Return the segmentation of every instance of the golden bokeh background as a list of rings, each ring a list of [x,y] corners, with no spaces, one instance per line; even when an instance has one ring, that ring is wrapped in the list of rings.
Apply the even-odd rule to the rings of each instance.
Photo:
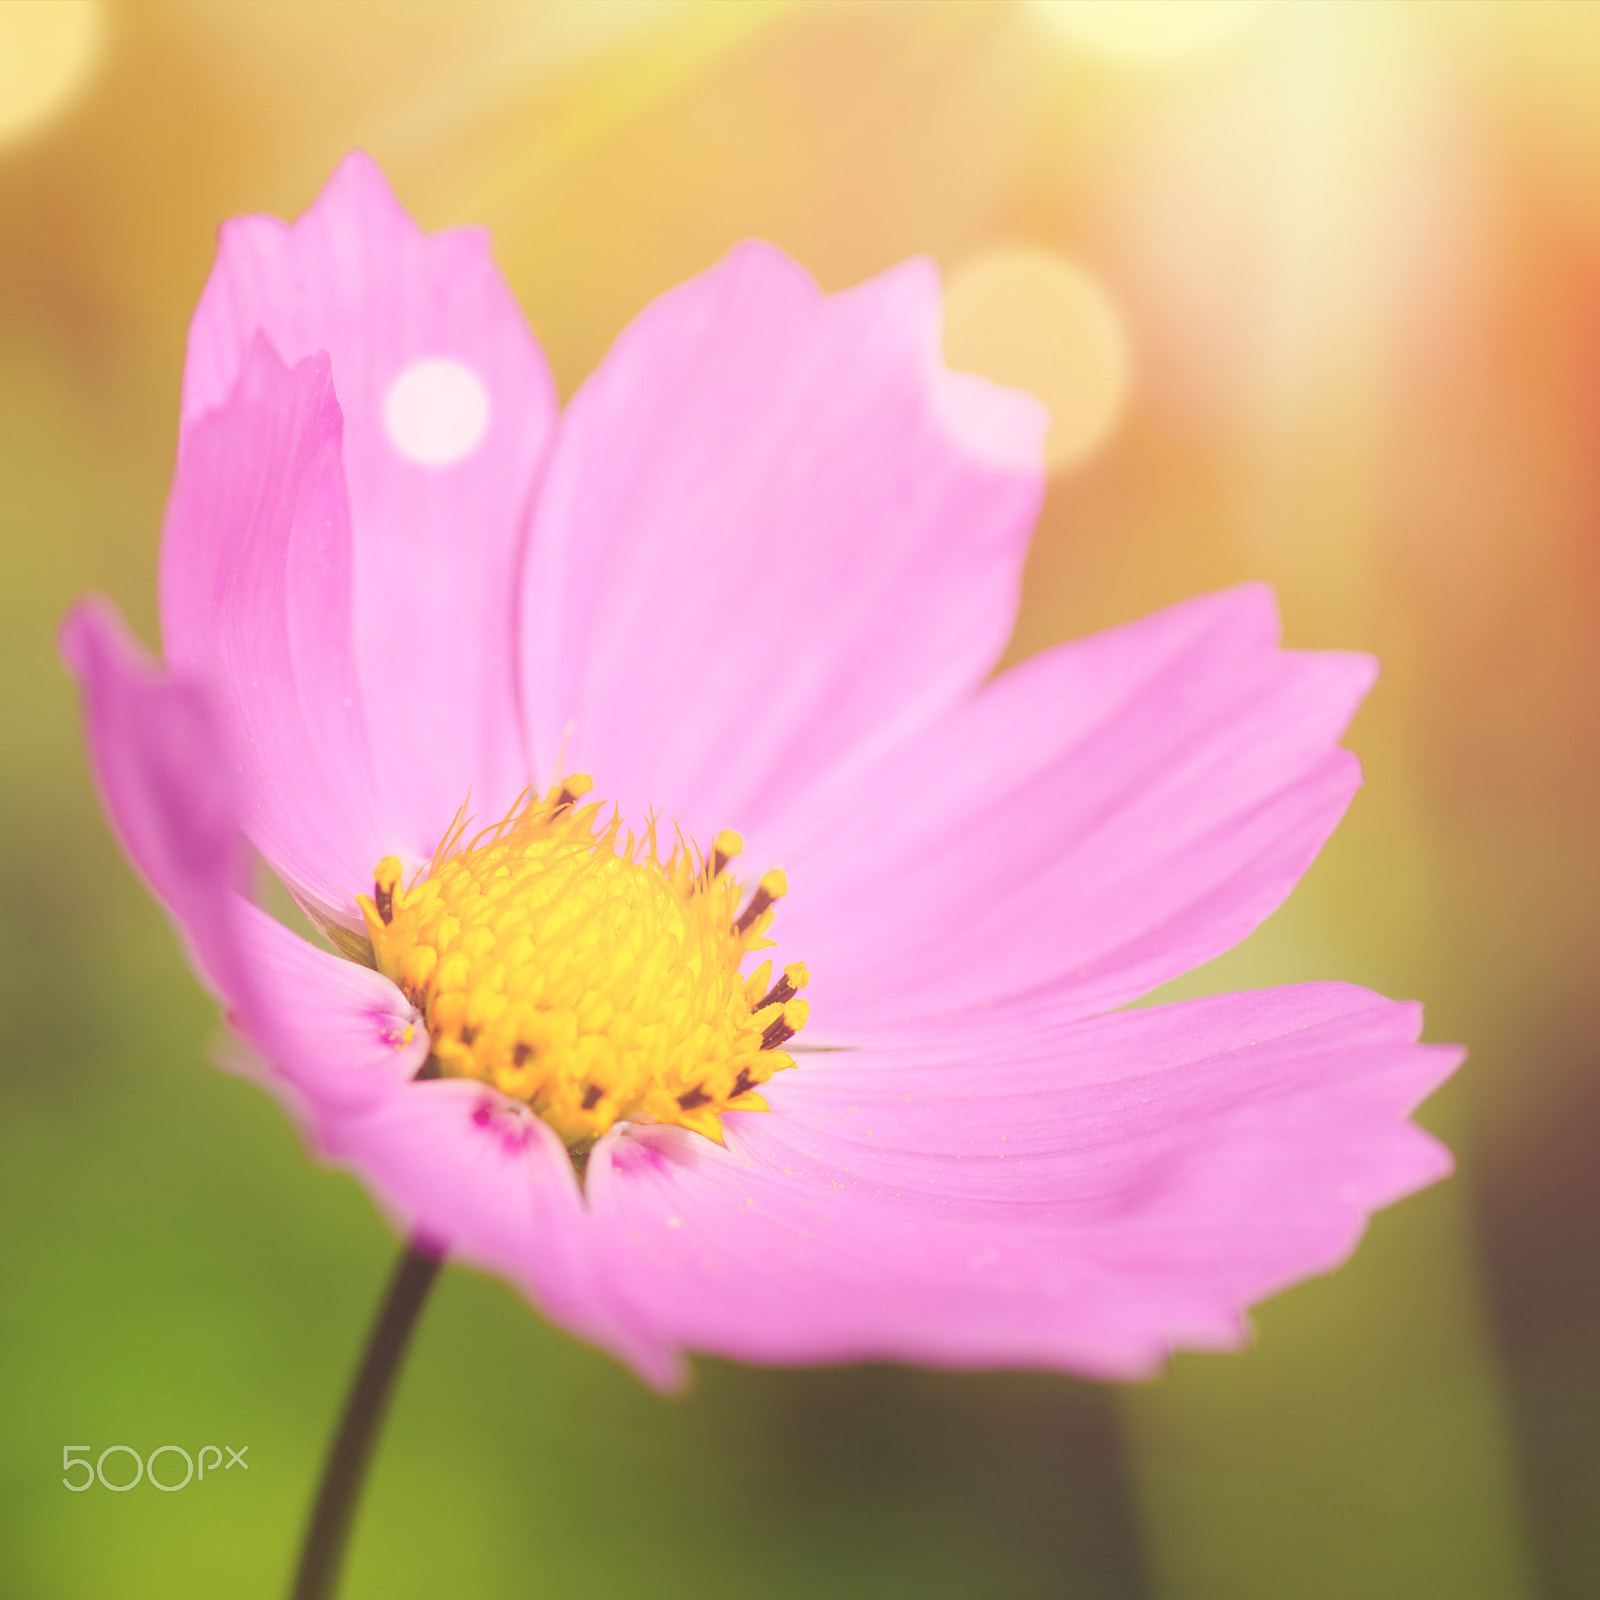
[[[640,306],[750,233],[774,239],[834,289],[924,251],[946,272],[951,361],[1031,388],[1052,407],[1051,478],[1011,656],[1246,577],[1277,587],[1291,644],[1372,649],[1385,672],[1353,732],[1369,786],[1291,903],[1247,943],[1171,992],[1338,977],[1429,1002],[1429,1037],[1466,1041],[1473,1059],[1425,1115],[1459,1153],[1456,1179],[1378,1219],[1352,1266],[1267,1304],[1244,1357],[1182,1357],[1154,1384],[1109,1390],[1054,1376],[755,1371],[704,1361],[690,1396],[670,1403],[549,1329],[499,1284],[452,1270],[422,1328],[353,1549],[348,1596],[1058,1596],[1116,1600],[1342,1600],[1357,1595],[1582,1600],[1600,1582],[1600,511],[1600,6],[1559,0],[524,0],[228,0],[0,0],[0,999],[5,1023],[0,1134],[0,1482],[8,1510],[0,1589],[29,1599],[280,1594],[326,1432],[394,1246],[356,1185],[311,1165],[269,1101],[204,1064],[217,1022],[98,817],[52,632],[80,590],[109,590],[153,643],[156,538],[174,442],[184,331],[224,216],[301,210],[349,146],[369,148],[427,226],[483,221],[568,395]],[[250,1467],[171,1494],[64,1491],[62,1446],[249,1444]]]

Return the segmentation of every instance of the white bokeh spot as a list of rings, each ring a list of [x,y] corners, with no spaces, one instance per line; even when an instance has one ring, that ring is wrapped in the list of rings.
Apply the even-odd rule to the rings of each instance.
[[[431,358],[412,363],[392,381],[385,396],[383,410],[385,428],[393,445],[403,456],[422,464],[441,467],[464,459],[478,447],[487,432],[491,409],[488,391],[476,373],[462,363],[446,358]]]

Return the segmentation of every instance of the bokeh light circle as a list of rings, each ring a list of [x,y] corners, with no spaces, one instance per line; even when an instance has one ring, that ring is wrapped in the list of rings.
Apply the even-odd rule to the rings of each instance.
[[[1269,12],[1271,0],[1031,0],[1035,11],[1072,43],[1096,55],[1128,62],[1166,62],[1204,53],[1232,39]]]
[[[100,0],[13,0],[0,4],[0,145],[16,141],[42,127],[68,106],[88,81],[100,55],[104,30],[104,12]]]
[[[1107,292],[1089,272],[1060,254],[1020,246],[988,252],[958,267],[950,277],[946,297],[945,358],[948,365],[1029,392],[1050,410],[1051,424],[1045,443],[1045,463],[1053,470],[1076,464],[1095,452],[1111,433],[1127,402],[1131,373],[1129,346],[1122,319]]]
[[[490,419],[490,395],[478,375],[460,362],[443,358],[421,360],[405,368],[390,385],[384,401],[384,422],[389,438],[401,454],[423,465],[437,466],[450,464],[468,457],[482,441]]]

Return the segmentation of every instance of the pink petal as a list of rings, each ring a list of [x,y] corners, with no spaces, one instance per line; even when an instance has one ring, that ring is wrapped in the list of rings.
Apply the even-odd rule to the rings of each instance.
[[[773,1112],[732,1117],[727,1150],[663,1129],[609,1137],[590,1160],[589,1187],[597,1227],[612,1246],[616,1291],[644,1329],[661,1341],[753,1361],[900,1359],[945,1366],[1041,1365],[1118,1378],[1146,1374],[1175,1346],[1232,1347],[1244,1341],[1246,1305],[1348,1256],[1370,1211],[1447,1173],[1449,1155],[1404,1117],[1459,1061],[1459,1051],[1415,1045],[1419,1010],[1341,985],[1311,985],[1126,1012],[1028,1036],[1001,1012],[942,1043],[813,1056],[772,1085]]]
[[[625,331],[568,408],[539,502],[524,594],[526,637],[522,682],[537,766],[593,772],[598,790],[635,816],[656,805],[705,840],[719,826],[752,827],[798,779],[894,742],[939,715],[993,666],[1012,628],[1021,565],[1041,491],[1042,410],[1024,397],[945,371],[940,363],[941,296],[934,266],[916,260],[843,294],[823,297],[802,269],[768,245],[745,243],[714,268],[652,304]]]
[[[611,1306],[596,1268],[588,1218],[570,1158],[556,1134],[523,1106],[466,1080],[412,1081],[428,1050],[427,1032],[397,989],[380,975],[314,948],[256,910],[248,907],[244,938],[270,1020],[264,1029],[235,1018],[281,1073],[280,1095],[299,1116],[318,1155],[357,1174],[403,1236],[422,1239],[459,1262],[489,1270],[518,1286],[551,1320],[632,1364],[647,1380],[668,1388],[678,1379],[681,1365],[669,1350],[637,1333]]]
[[[852,1042],[901,1033],[908,1021],[1048,988],[1057,1019],[1092,1014],[1125,1002],[1232,946],[1281,903],[1337,822],[1360,781],[1357,761],[1335,743],[1374,675],[1367,657],[1280,651],[1271,593],[1251,586],[1196,600],[1043,654],[1004,674],[957,712],[872,769],[841,774],[825,789],[798,791],[794,809],[748,842],[751,857],[783,863],[790,889],[774,930],[788,959],[803,958],[812,970],[810,1040]]]
[[[353,536],[353,620],[357,676],[381,785],[403,834],[390,848],[423,859],[471,788],[475,812],[497,817],[527,780],[514,688],[513,579],[534,482],[554,421],[557,398],[544,356],[491,259],[486,233],[472,228],[425,235],[400,208],[375,164],[359,151],[345,160],[311,209],[292,227],[266,216],[237,217],[222,229],[218,258],[193,320],[184,382],[183,429],[229,400],[255,335],[261,331],[290,365],[326,350],[346,417],[344,454]],[[398,437],[458,450],[472,433],[459,390],[475,380],[488,403],[487,424],[479,442],[452,460],[420,459],[399,449],[385,417],[396,382],[423,362],[453,363],[441,388],[431,367],[399,415]]]
[[[599,1286],[582,1199],[567,1152],[551,1130],[517,1105],[466,1082],[412,1082],[429,1049],[426,1031],[402,994],[380,974],[310,946],[237,893],[246,868],[223,730],[199,687],[169,680],[130,640],[109,606],[91,601],[75,609],[62,630],[62,652],[82,683],[93,764],[110,814],[129,853],[173,915],[201,971],[229,1007],[230,1022],[267,1060],[254,1074],[296,1113],[321,1156],[353,1169],[372,1189],[400,1230],[516,1282],[554,1320],[632,1363],[647,1379],[665,1386],[677,1380],[681,1366],[659,1343],[639,1336],[615,1311]]]
[[[412,1077],[426,1055],[427,1038],[399,990],[376,972],[311,947],[244,898],[249,865],[239,814],[229,729],[202,687],[171,678],[138,647],[109,603],[92,599],[73,609],[61,631],[62,654],[82,687],[90,756],[107,810],[124,846],[174,920],[195,962],[229,1010],[230,1019],[309,1100],[334,1109],[366,1106]]]
[[[253,977],[236,937],[233,887],[244,885],[248,874],[247,852],[239,831],[231,761],[205,692],[196,685],[171,682],[163,670],[141,649],[110,602],[93,597],[74,606],[60,629],[59,644],[64,661],[80,684],[90,763],[106,810],[127,853],[177,923],[191,960],[215,994],[238,1003],[252,994]]]
[[[660,1345],[639,1338],[610,1308],[595,1269],[588,1220],[570,1158],[554,1131],[521,1106],[482,1086],[462,1080],[411,1081],[428,1053],[428,1038],[417,1015],[388,979],[311,946],[253,907],[247,907],[241,933],[266,1009],[266,1027],[234,1019],[273,1062],[291,1093],[285,1095],[323,1159],[351,1169],[362,1179],[402,1234],[427,1240],[459,1261],[491,1270],[521,1288],[552,1320],[629,1362],[653,1383],[671,1385],[679,1365]]]
[[[235,935],[252,974],[257,998],[251,1007],[234,1006],[229,1019],[270,1060],[273,1070],[297,1092],[296,1107],[319,1144],[326,1144],[339,1117],[373,1110],[407,1089],[428,1056],[429,1038],[420,1016],[396,986],[376,971],[313,946],[252,904],[236,907]]]
[[[340,1118],[322,1133],[323,1154],[355,1170],[383,1202],[399,1227],[448,1248],[453,1258],[491,1271],[520,1287],[553,1322],[629,1362],[647,1381],[668,1389],[682,1380],[682,1360],[614,1307],[595,1249],[593,1231],[568,1153],[553,1131],[524,1107],[466,1079],[414,1083],[363,1114]]]
[[[162,612],[169,659],[177,672],[208,684],[237,763],[243,824],[254,845],[296,890],[334,918],[355,919],[354,895],[369,887],[375,863],[391,850],[394,830],[382,822],[351,654],[348,516],[340,459],[341,417],[324,356],[311,357],[290,372],[260,337],[249,351],[231,399],[186,433],[165,520],[161,573]]]

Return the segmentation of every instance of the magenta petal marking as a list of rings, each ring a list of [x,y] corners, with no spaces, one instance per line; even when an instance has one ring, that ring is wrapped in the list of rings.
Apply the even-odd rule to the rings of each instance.
[[[1063,1018],[1115,1007],[1232,946],[1280,904],[1338,821],[1360,781],[1356,759],[1336,743],[1374,673],[1366,657],[1280,651],[1271,594],[1250,586],[1186,603],[1124,627],[1048,651],[1001,676],[958,712],[879,765],[797,795],[794,811],[748,845],[785,861],[791,886],[777,934],[786,952],[804,956],[812,969],[810,1038],[891,1037],[914,1021],[1046,987],[1061,1001]]]
[[[1350,1254],[1371,1211],[1446,1174],[1449,1155],[1405,1116],[1460,1060],[1460,1051],[1416,1045],[1419,1009],[1341,985],[1308,985],[1110,1015],[1025,1039],[1001,1011],[949,1043],[821,1056],[771,1087],[772,1113],[738,1116],[726,1151],[651,1134],[613,1140],[590,1161],[595,1222],[613,1244],[619,1295],[664,1339],[746,1360],[799,1361],[893,1358],[946,1366],[1050,1365],[1114,1377],[1146,1374],[1176,1346],[1234,1347],[1245,1338],[1247,1305]]]
[[[745,243],[708,272],[655,301],[625,330],[568,408],[539,503],[524,592],[527,633],[522,685],[538,764],[546,773],[566,740],[566,766],[586,771],[632,815],[656,804],[705,838],[722,826],[752,829],[799,783],[897,741],[945,711],[991,669],[1012,629],[1023,557],[1042,491],[1042,410],[1025,397],[946,372],[940,364],[941,294],[933,265],[914,261],[845,293],[823,297],[802,269],[770,246]],[[982,456],[969,445],[987,427]]]
[[[375,163],[358,151],[344,161],[312,208],[292,226],[266,216],[237,217],[222,229],[217,262],[194,316],[184,380],[183,429],[228,402],[258,332],[292,365],[326,351],[345,416],[343,452],[352,530],[354,657],[375,767],[394,833],[384,849],[425,858],[469,790],[481,815],[498,816],[528,779],[515,697],[513,610],[516,569],[534,482],[555,421],[556,395],[544,356],[491,259],[486,235],[475,227],[425,235],[400,207]]]

